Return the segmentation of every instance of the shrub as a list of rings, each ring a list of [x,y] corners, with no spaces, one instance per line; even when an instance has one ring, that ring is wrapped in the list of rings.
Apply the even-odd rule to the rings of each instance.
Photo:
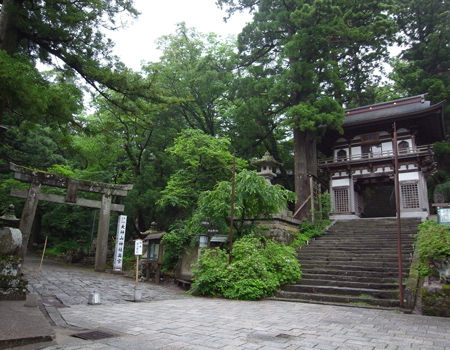
[[[418,248],[419,258],[420,262],[419,271],[421,275],[431,275],[433,272],[430,266],[435,259],[444,259],[450,257],[450,228],[447,226],[439,224],[431,220],[427,220],[419,225],[419,233],[416,235],[417,239],[416,244]]]
[[[319,220],[313,223],[309,222],[302,223],[299,232],[294,240],[290,246],[294,248],[298,248],[304,245],[313,238],[321,236],[325,233],[325,228],[332,223],[328,220]]]
[[[234,243],[232,254],[232,263],[228,264],[228,255],[224,250],[217,248],[203,251],[198,264],[194,272],[194,281],[191,292],[198,295],[207,295],[216,296],[221,295],[227,298],[233,299],[254,300],[273,295],[280,285],[286,283],[292,283],[299,280],[301,276],[300,266],[293,248],[281,245],[269,238],[251,235],[243,237]]]
[[[46,255],[49,256],[53,256],[55,257],[73,253],[78,250],[80,246],[78,242],[73,240],[68,240],[70,241],[65,241],[54,244],[52,247],[46,249]]]

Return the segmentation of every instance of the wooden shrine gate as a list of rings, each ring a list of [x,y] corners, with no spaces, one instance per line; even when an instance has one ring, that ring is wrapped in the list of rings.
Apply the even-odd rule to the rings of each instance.
[[[38,201],[41,200],[64,204],[74,205],[92,208],[100,209],[97,238],[95,262],[95,270],[104,272],[106,263],[108,238],[110,218],[110,212],[113,211],[123,212],[125,205],[112,203],[112,196],[126,196],[129,190],[134,186],[130,184],[122,185],[102,183],[76,179],[27,168],[10,163],[10,170],[14,172],[14,179],[31,184],[28,190],[23,190],[11,189],[11,196],[27,199],[22,213],[19,228],[22,232],[23,240],[21,255],[25,256]],[[65,196],[52,194],[41,193],[41,185],[68,189]],[[102,194],[101,201],[82,198],[77,198],[78,191]]]

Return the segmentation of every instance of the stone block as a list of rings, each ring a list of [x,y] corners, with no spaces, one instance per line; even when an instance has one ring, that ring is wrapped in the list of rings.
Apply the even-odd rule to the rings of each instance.
[[[22,234],[20,230],[16,228],[6,227],[2,227],[4,228],[0,228],[0,254],[17,254],[22,244]]]
[[[26,295],[26,298],[24,306],[29,307],[37,307],[38,305],[38,294],[34,293],[31,293]]]
[[[20,257],[12,255],[0,255],[0,300],[21,300],[25,299],[27,282],[23,277],[21,270],[22,264],[22,260]]]
[[[442,284],[441,288],[428,291],[427,289],[423,288],[422,291],[422,312],[424,315],[446,317],[450,317],[450,285],[446,284]]]

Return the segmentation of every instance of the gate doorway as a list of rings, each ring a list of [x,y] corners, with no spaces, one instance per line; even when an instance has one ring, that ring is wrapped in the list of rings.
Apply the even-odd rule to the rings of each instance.
[[[358,179],[355,184],[355,193],[358,197],[359,208],[361,217],[371,218],[376,217],[394,217],[396,214],[394,180],[389,178],[388,176],[382,176],[382,177]]]

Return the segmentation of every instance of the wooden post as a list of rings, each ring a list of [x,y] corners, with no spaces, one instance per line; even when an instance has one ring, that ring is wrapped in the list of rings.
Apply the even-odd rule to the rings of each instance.
[[[312,175],[309,175],[309,183],[311,198],[311,203],[310,201],[311,207],[311,216],[312,222],[315,222],[315,213],[314,198],[315,200],[314,191],[314,180]]]
[[[399,172],[398,149],[398,144],[396,123],[394,121],[393,126],[393,142],[394,162],[395,184],[396,207],[397,229],[397,238],[398,272],[399,296],[399,302],[400,308],[403,308],[404,295],[403,290],[403,281],[402,258],[402,248],[401,225],[401,212],[400,199],[399,176]]]
[[[155,273],[155,280],[156,284],[158,284],[160,283],[161,271],[162,262],[163,248],[161,241],[160,240],[159,247],[158,256],[157,265]]]
[[[322,194],[321,187],[320,183],[317,183],[316,188],[317,188],[318,198],[319,212],[320,220],[324,219],[323,218],[322,205]]]
[[[43,250],[40,263],[38,271],[38,275],[37,273],[38,277],[40,274],[43,262],[43,261],[45,254],[47,244],[48,236],[46,236],[45,239]]]
[[[97,241],[96,245],[95,268],[96,271],[104,271],[106,263],[107,255],[107,250],[110,216],[111,202],[112,198],[110,194],[103,194],[101,204],[98,226]]]
[[[33,181],[30,186],[25,204],[22,213],[19,228],[22,233],[22,246],[20,251],[20,255],[23,259],[25,256],[27,251],[27,247],[35,215],[39,199],[39,196],[41,188],[41,183]]]
[[[135,281],[135,286],[138,286],[139,269],[139,255],[136,255],[136,264]]]
[[[234,153],[233,158],[232,179],[231,198],[230,215],[230,219],[229,242],[229,264],[231,264],[232,260],[232,254],[233,238],[233,234],[234,212],[235,190],[235,186],[236,164],[236,157]]]

